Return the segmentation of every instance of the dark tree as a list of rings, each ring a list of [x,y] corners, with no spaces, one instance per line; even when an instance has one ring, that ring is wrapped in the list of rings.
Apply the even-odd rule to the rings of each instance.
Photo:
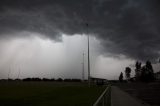
[[[153,72],[153,70],[152,65],[150,61],[147,61],[146,64],[146,68],[149,70],[147,71]]]
[[[130,79],[131,68],[130,67],[126,67],[125,72],[127,81],[128,80]]]
[[[123,73],[121,72],[119,77],[119,81],[122,82],[123,82]]]
[[[135,65],[137,70],[141,69],[141,62],[139,62],[137,61]]]
[[[153,81],[154,79],[154,75],[153,71],[154,73],[152,65],[150,61],[147,61],[145,66],[142,67],[141,80],[147,82]]]
[[[59,78],[55,81],[62,82],[64,80],[61,78]]]
[[[141,62],[139,62],[137,61],[135,65],[136,69],[135,70],[135,76],[137,81],[141,80],[140,79],[141,73]]]

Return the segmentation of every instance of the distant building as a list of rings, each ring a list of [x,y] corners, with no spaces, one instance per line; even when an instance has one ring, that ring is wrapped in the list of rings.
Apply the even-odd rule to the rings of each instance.
[[[105,85],[109,82],[108,81],[107,79],[99,78],[92,77],[90,78],[91,82],[95,83],[97,85]]]
[[[160,80],[160,71],[155,73],[154,72],[154,76],[156,80]]]

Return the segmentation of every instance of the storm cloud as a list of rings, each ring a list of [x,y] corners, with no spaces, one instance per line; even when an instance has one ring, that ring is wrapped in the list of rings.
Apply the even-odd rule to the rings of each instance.
[[[1,39],[8,37],[15,37],[15,35],[19,37],[24,37],[28,35],[16,34],[23,31],[30,32],[39,33],[45,35],[44,37],[51,39],[57,40],[57,41],[61,40],[62,33],[69,35],[79,34],[83,34],[88,32],[91,36],[95,36],[98,40],[99,39],[103,48],[101,51],[104,56],[107,52],[114,56],[121,54],[133,59],[140,60],[144,61],[148,59],[154,60],[159,57],[160,46],[160,13],[159,15],[160,8],[160,4],[159,0],[0,0],[0,35]],[[86,23],[88,23],[88,28],[86,28]]]

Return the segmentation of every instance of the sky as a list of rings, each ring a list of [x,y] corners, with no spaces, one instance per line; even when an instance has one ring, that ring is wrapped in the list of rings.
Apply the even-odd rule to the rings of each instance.
[[[85,78],[87,78],[87,36],[90,35],[90,47],[91,69],[91,76],[109,79],[117,79],[120,73],[125,71],[125,67],[130,66],[132,69],[132,77],[134,74],[134,65],[137,60],[145,63],[146,60],[150,60],[153,64],[155,71],[159,71],[159,65],[157,62],[160,52],[160,29],[160,16],[159,12],[160,8],[160,0],[1,0],[0,3],[0,65],[0,78],[17,78],[20,72],[20,78],[33,77],[60,78],[58,77],[67,78],[82,78],[82,54],[85,53]],[[88,28],[86,25],[87,22]]]

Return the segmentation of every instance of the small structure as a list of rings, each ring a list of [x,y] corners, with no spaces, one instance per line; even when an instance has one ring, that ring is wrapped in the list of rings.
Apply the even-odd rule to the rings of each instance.
[[[97,85],[106,85],[108,81],[107,79],[99,78],[92,77],[90,78],[91,82],[92,82]]]
[[[160,71],[155,73],[154,72],[154,76],[156,80],[160,80]]]

